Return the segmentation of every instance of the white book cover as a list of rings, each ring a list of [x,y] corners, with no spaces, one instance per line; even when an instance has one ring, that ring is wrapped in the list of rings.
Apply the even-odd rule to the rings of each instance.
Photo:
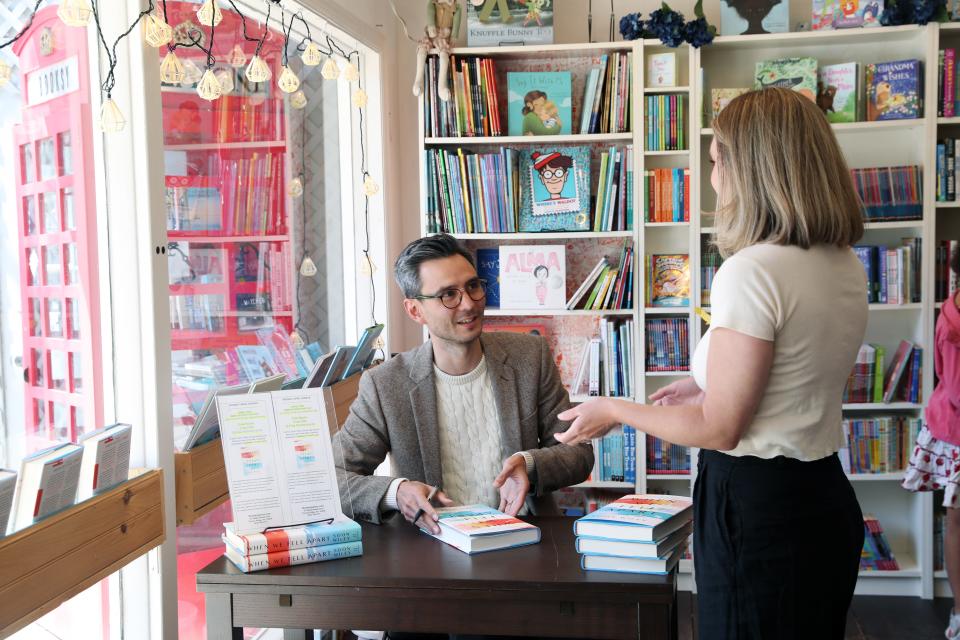
[[[77,492],[82,453],[82,448],[72,443],[64,443],[37,452],[23,459],[16,494],[13,518],[13,530],[20,530],[43,518],[74,504]]]
[[[676,86],[676,53],[660,53],[649,55],[647,59],[646,82],[646,87],[672,87]]]
[[[326,520],[342,515],[326,412],[323,405],[320,388],[217,397],[217,406],[225,464],[232,502],[234,529],[238,534],[258,533],[268,528],[291,526]]]
[[[566,286],[565,245],[525,245],[507,246],[500,246],[500,309],[562,310],[566,305]]]
[[[109,489],[128,479],[132,428],[127,424],[114,424],[84,435],[78,443],[83,449],[77,497],[78,501],[84,500]]]
[[[12,508],[16,485],[17,477],[16,472],[10,470],[0,469],[0,538],[6,533]]]
[[[482,504],[472,505],[437,508],[441,533],[437,535],[422,530],[430,535],[468,554],[490,551],[539,543],[541,530],[537,527]]]

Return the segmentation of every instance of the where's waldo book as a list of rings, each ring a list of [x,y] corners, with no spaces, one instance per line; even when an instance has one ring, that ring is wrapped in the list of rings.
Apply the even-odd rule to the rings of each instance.
[[[693,518],[692,499],[680,496],[653,494],[631,494],[623,497],[577,520],[574,524],[574,531],[577,536],[588,536],[613,540],[652,542],[660,540],[674,531],[682,527]]]
[[[521,152],[519,163],[520,199],[519,232],[585,231],[590,229],[590,152],[588,147],[543,147]]]
[[[469,554],[529,545],[539,543],[541,534],[539,528],[514,517],[482,504],[437,508],[441,531],[440,535],[428,534]]]

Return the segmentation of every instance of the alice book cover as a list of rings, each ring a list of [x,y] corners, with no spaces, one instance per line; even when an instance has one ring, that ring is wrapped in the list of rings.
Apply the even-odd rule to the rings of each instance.
[[[789,31],[789,0],[721,0],[720,5],[721,15],[720,35],[746,35],[770,33],[784,33]]]
[[[564,245],[503,245],[499,247],[500,275],[500,309],[538,309],[542,310],[555,309],[564,309],[566,302],[566,270]]]
[[[859,64],[855,62],[821,66],[818,72],[818,86],[817,103],[830,122],[854,122],[858,120],[859,90]]]
[[[546,147],[538,149],[531,149],[521,152],[519,160],[520,199],[519,232],[574,231],[588,230],[590,226],[590,153],[588,147]]]
[[[921,95],[923,74],[921,60],[909,59],[905,60],[866,64],[864,70],[864,82],[867,93],[866,103],[867,121],[906,119],[922,117],[922,100]]]
[[[572,134],[571,72],[545,72],[507,72],[508,98],[508,136]]]
[[[486,307],[491,308],[497,308],[500,306],[499,265],[499,249],[495,247],[493,248],[481,248],[477,249],[477,275],[486,281]]]
[[[818,61],[814,58],[808,57],[798,57],[756,62],[755,84],[754,89],[761,89],[772,87],[788,88],[798,92],[812,101],[816,101]]]
[[[711,90],[711,115],[712,119],[716,118],[722,110],[732,100],[738,96],[750,92],[751,88],[717,88]]]
[[[497,46],[513,44],[533,45],[552,44],[554,39],[554,17],[553,0],[467,0],[467,42],[469,47],[482,46]]]
[[[650,263],[648,288],[649,294],[649,305],[655,307],[677,307],[688,306],[690,301],[690,285],[689,256],[684,254],[650,256]]]

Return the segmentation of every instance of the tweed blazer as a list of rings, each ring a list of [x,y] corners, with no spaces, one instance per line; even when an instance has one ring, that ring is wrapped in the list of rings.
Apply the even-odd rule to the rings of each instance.
[[[442,472],[432,343],[428,341],[416,349],[397,355],[385,363],[366,372],[361,378],[358,395],[343,427],[333,438],[333,449],[344,512],[353,517],[377,523],[381,521],[380,504],[392,481],[400,477],[442,487]],[[591,471],[594,459],[590,443],[571,446],[558,443],[553,436],[569,425],[557,419],[557,415],[571,405],[547,344],[543,337],[507,332],[482,333],[481,341],[497,406],[503,446],[507,452],[528,451],[533,457],[535,468],[531,481],[530,495],[544,497],[554,490],[584,481]],[[373,476],[374,471],[389,453],[391,457],[391,476]],[[527,503],[534,512],[543,512],[543,501],[531,501]]]

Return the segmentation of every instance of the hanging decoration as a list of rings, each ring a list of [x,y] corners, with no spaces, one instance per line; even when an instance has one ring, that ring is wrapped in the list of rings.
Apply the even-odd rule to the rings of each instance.
[[[168,51],[160,65],[160,77],[162,82],[169,84],[177,85],[182,83],[185,77],[185,71],[184,66],[174,51]]]
[[[300,266],[299,270],[300,274],[306,277],[312,277],[316,275],[317,271],[315,264],[309,256],[305,256]]]
[[[320,64],[322,60],[322,53],[318,45],[312,41],[309,41],[301,54],[301,59],[304,65],[309,66],[316,66]]]
[[[211,101],[215,100],[221,97],[223,93],[222,87],[213,70],[208,68],[204,72],[197,86],[197,92],[200,97],[206,100]]]
[[[347,82],[354,82],[359,80],[359,71],[356,65],[355,66],[352,62],[347,64],[343,71],[342,76]]]
[[[198,84],[203,75],[203,71],[199,67],[192,59],[185,59],[182,63],[184,74],[180,84],[185,87],[191,87]]]
[[[173,30],[162,18],[154,13],[151,13],[144,22],[144,40],[147,45],[156,48],[158,48],[169,43],[173,37]]]
[[[11,78],[12,74],[12,67],[4,61],[5,60],[0,59],[0,88],[8,84]]]
[[[101,107],[99,122],[101,130],[105,132],[117,132],[121,131],[125,128],[126,120],[119,108],[112,98],[108,98]]]
[[[292,94],[290,100],[291,106],[296,109],[302,109],[306,107],[308,100],[305,94],[301,89]]]
[[[352,102],[355,107],[359,109],[365,108],[367,104],[368,100],[368,96],[364,90],[358,87],[353,93],[352,98]]]
[[[199,23],[204,26],[211,27],[215,27],[221,23],[223,17],[221,9],[217,5],[216,0],[205,0],[196,14]]]
[[[254,55],[251,59],[245,70],[245,74],[248,80],[256,83],[268,81],[272,74],[268,64],[258,55]]]
[[[236,44],[231,51],[228,62],[233,68],[243,68],[247,63],[246,55],[240,44]]]
[[[297,76],[288,66],[284,65],[277,81],[278,86],[284,93],[294,93],[300,88],[300,81]]]
[[[62,0],[57,10],[57,14],[60,19],[65,25],[73,27],[84,27],[88,25],[93,12],[93,10],[89,0]]]
[[[303,195],[303,182],[300,176],[297,176],[289,181],[287,185],[287,193],[290,197],[297,198]]]
[[[335,80],[339,77],[340,69],[332,56],[327,59],[322,68],[321,73],[322,77],[327,80]]]

